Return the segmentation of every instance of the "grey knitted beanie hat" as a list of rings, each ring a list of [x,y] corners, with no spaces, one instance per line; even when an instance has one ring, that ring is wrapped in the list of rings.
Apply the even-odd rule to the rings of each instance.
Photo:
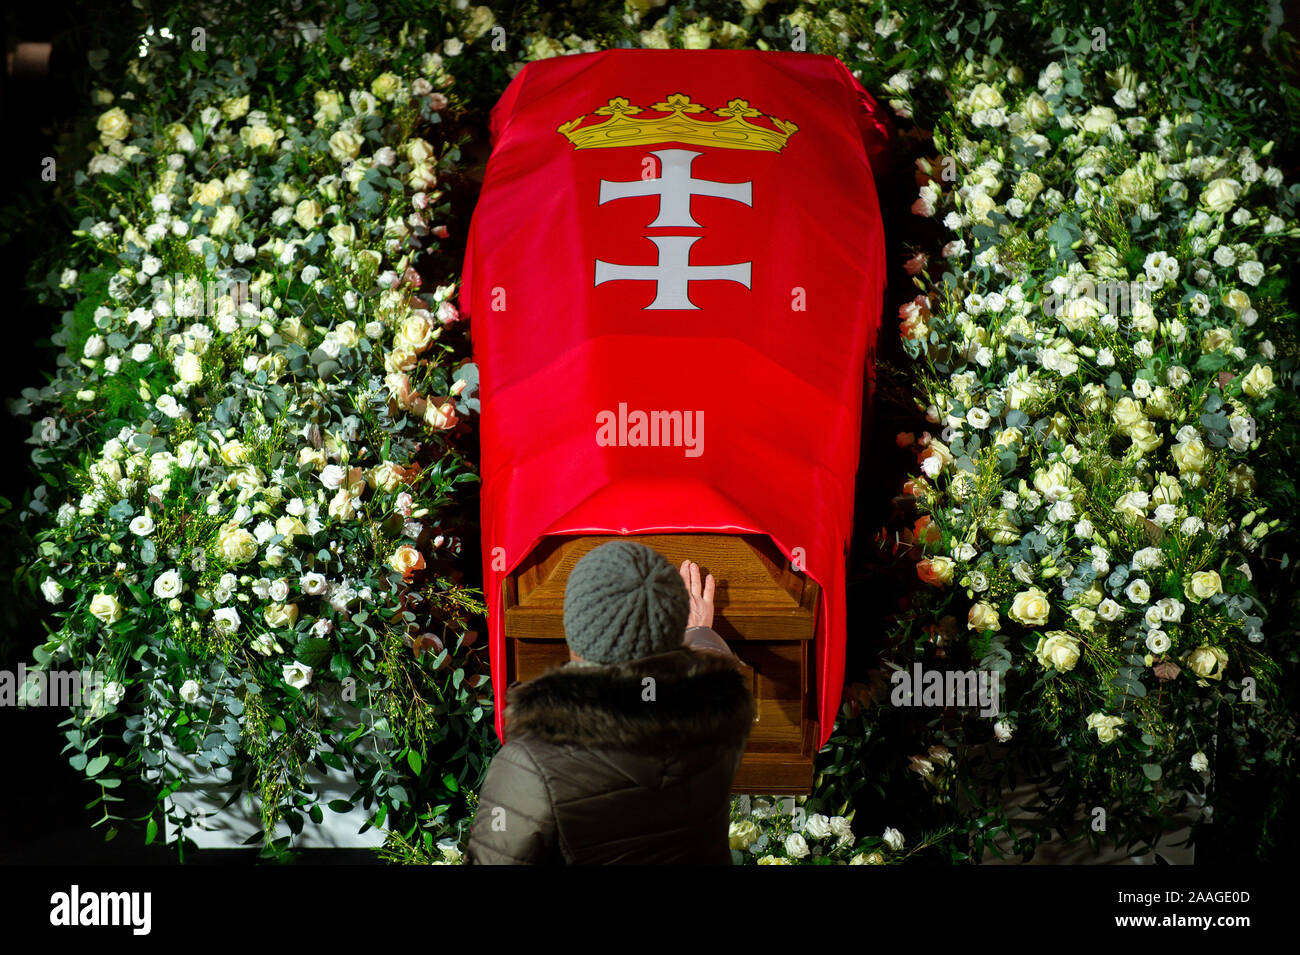
[[[572,651],[589,662],[604,664],[628,661],[681,647],[690,609],[690,598],[677,569],[658,552],[642,544],[625,540],[616,540],[599,546],[582,557],[571,571],[566,584],[563,619],[567,643]]]

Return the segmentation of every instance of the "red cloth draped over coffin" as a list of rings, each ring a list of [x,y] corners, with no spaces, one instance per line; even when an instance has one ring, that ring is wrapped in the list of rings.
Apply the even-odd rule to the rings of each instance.
[[[845,646],[845,579],[864,394],[874,384],[871,359],[884,285],[883,235],[873,177],[887,151],[890,130],[877,105],[836,58],[821,55],[753,51],[617,50],[531,62],[515,77],[492,113],[493,148],[469,237],[462,295],[480,371],[483,553],[498,734],[506,684],[503,582],[544,539],[558,535],[763,534],[822,590],[815,620],[816,748],[829,738],[841,697]]]

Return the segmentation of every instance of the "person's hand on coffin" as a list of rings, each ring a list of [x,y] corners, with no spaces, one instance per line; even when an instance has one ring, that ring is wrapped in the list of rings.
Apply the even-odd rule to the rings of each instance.
[[[699,627],[712,628],[714,613],[714,598],[716,582],[711,573],[707,575],[701,580],[701,567],[693,561],[684,560],[680,568],[680,573],[690,599],[690,611],[686,628]]]

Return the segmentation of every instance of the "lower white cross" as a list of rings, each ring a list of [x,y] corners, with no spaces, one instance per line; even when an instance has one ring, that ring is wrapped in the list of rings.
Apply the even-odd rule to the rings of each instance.
[[[657,284],[655,299],[644,309],[699,309],[691,301],[688,294],[688,283],[692,281],[722,280],[736,282],[750,289],[751,262],[713,266],[693,266],[689,264],[690,247],[698,240],[699,236],[651,236],[659,251],[658,263],[653,266],[623,265],[595,260],[595,286],[612,280],[653,281]]]

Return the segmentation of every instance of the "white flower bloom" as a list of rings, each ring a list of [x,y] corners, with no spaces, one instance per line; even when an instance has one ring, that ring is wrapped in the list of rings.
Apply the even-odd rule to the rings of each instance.
[[[1145,570],[1162,566],[1164,562],[1163,552],[1157,547],[1147,547],[1139,550],[1134,553],[1132,565],[1135,569]]]
[[[299,690],[311,683],[313,673],[313,669],[296,660],[292,663],[282,665],[283,680],[290,686]]]
[[[186,702],[192,704],[198,701],[200,695],[201,687],[195,680],[191,679],[185,682],[181,687],[179,692],[182,699]]]
[[[233,607],[222,607],[213,612],[213,622],[216,629],[226,634],[234,634],[239,628],[241,619],[237,610]]]
[[[1265,273],[1264,265],[1257,261],[1249,261],[1241,263],[1238,267],[1238,275],[1242,281],[1252,286],[1257,286],[1262,279]]]
[[[155,528],[155,524],[150,515],[146,514],[139,515],[132,519],[129,525],[130,531],[138,536],[147,536],[152,533]]]
[[[1136,578],[1129,582],[1125,589],[1125,594],[1132,603],[1145,604],[1150,598],[1151,594],[1149,585],[1143,578]]]
[[[904,836],[899,830],[889,827],[884,830],[883,837],[884,842],[891,850],[898,851],[904,847]]]
[[[41,590],[44,597],[50,604],[57,604],[61,602],[63,598],[63,586],[51,577],[47,577],[41,584]]]
[[[1165,631],[1158,629],[1152,629],[1148,631],[1146,642],[1146,647],[1154,654],[1162,654],[1169,650],[1171,646],[1171,641]]]
[[[299,584],[303,592],[310,595],[319,595],[325,593],[328,585],[325,577],[318,573],[314,572],[310,572],[301,576]]]
[[[336,490],[342,486],[347,476],[347,472],[341,467],[337,465],[331,464],[324,467],[319,475],[319,479],[324,486],[330,490]]]
[[[173,569],[164,572],[154,581],[153,592],[157,597],[164,599],[170,599],[178,596],[183,591],[183,584],[178,570]]]

